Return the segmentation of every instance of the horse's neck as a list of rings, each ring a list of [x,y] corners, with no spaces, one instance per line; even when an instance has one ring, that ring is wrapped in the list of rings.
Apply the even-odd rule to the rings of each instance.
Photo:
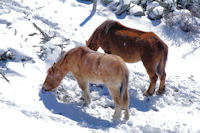
[[[63,59],[62,59],[58,61],[60,62],[57,63],[57,69],[58,67],[61,72],[62,72],[64,78],[64,75],[68,74],[67,73],[67,62]]]

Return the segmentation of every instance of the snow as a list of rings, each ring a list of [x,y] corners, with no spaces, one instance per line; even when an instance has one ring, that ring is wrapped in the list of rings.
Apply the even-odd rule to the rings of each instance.
[[[90,14],[92,7],[92,3],[84,3],[80,0],[76,1],[54,0],[37,1],[31,0],[26,1],[22,0],[0,0],[0,55],[8,50],[14,55],[13,59],[9,59],[6,61],[0,61],[0,72],[4,72],[6,77],[11,82],[7,82],[0,74],[0,131],[8,133],[13,132],[66,132],[105,133],[130,133],[171,133],[175,132],[180,133],[200,133],[199,123],[200,117],[200,61],[199,63],[200,51],[199,46],[200,42],[200,38],[199,34],[187,33],[181,31],[178,27],[172,28],[167,27],[163,22],[149,20],[146,16],[138,17],[122,15],[123,16],[117,16],[106,7],[98,3],[96,12],[92,17]],[[113,19],[118,21],[127,26],[145,31],[151,31],[156,33],[169,47],[169,53],[167,65],[166,93],[162,96],[154,95],[150,98],[143,95],[149,84],[149,79],[141,62],[131,64],[127,63],[130,73],[129,89],[130,101],[130,118],[128,121],[122,120],[119,122],[112,121],[112,117],[114,104],[106,87],[101,85],[97,86],[93,85],[90,86],[91,96],[91,105],[84,107],[81,98],[81,91],[74,78],[70,73],[65,77],[58,89],[52,92],[45,92],[41,91],[41,86],[45,79],[47,70],[57,59],[61,53],[79,45],[85,45],[85,42],[90,36],[97,26],[107,19]],[[50,37],[49,40],[42,40],[43,37],[33,24],[34,23],[46,33]],[[60,47],[60,44],[66,44],[65,47]],[[100,52],[104,51],[100,48]]]

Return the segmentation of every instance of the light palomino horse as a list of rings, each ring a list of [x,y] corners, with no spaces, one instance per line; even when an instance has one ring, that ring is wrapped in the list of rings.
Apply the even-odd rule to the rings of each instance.
[[[123,60],[119,56],[99,53],[92,50],[86,47],[80,46],[70,50],[56,63],[54,63],[52,67],[48,69],[48,74],[43,85],[43,90],[50,91],[56,88],[60,83],[63,78],[68,72],[72,72],[72,73],[77,80],[79,86],[82,90],[82,97],[87,105],[91,103],[89,89],[88,83],[93,83],[97,84],[104,83],[107,87],[114,101],[115,105],[115,111],[113,117],[116,118],[121,118],[121,110],[125,108],[125,114],[124,118],[129,120],[129,106],[128,85],[129,73],[127,68]]]
[[[93,50],[97,51],[97,50],[100,46],[106,53],[118,55],[119,56],[127,62],[132,63],[142,60],[144,67],[145,67],[150,79],[150,84],[148,89],[146,93],[146,95],[153,95],[154,92],[157,79],[160,78],[160,85],[157,94],[163,94],[165,90],[165,83],[166,75],[165,68],[167,59],[168,51],[168,46],[156,35],[152,32],[145,32],[134,29],[129,28],[124,26],[116,21],[108,20],[107,20],[98,27],[96,29],[93,33],[92,35],[86,43],[87,47],[88,47]]]

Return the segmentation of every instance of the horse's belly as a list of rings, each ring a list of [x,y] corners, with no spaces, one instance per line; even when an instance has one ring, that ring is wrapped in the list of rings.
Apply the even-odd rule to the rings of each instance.
[[[137,56],[133,56],[129,55],[130,56],[127,56],[123,58],[125,62],[131,63],[135,63],[141,60],[141,58]]]
[[[96,77],[91,77],[89,78],[88,79],[89,83],[98,84],[104,84],[102,80]]]
[[[140,54],[136,52],[129,52],[125,51],[120,53],[113,53],[115,52],[111,53],[119,56],[124,60],[124,61],[129,63],[133,63],[137,62],[141,60]]]

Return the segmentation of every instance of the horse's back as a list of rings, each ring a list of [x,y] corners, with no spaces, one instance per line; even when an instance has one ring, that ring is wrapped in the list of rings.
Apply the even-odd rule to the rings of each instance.
[[[103,39],[102,37],[103,42],[100,45],[105,52],[117,55],[123,58],[124,60],[125,61],[130,63],[132,62],[136,62],[141,60],[143,56],[146,56],[151,57],[155,55],[155,56],[159,56],[164,52],[162,51],[167,51],[168,47],[167,46],[155,33],[151,32],[144,32],[133,29],[134,30],[130,30],[130,28],[126,29],[126,28],[122,30],[112,30],[114,31],[108,33]],[[150,55],[146,55],[146,53],[148,54]]]
[[[111,86],[116,86],[116,88],[120,86],[121,86],[122,80],[124,79],[124,75],[127,75],[127,77],[129,76],[129,72],[127,67],[122,58],[116,55],[105,54],[102,58],[100,67],[99,68],[100,75],[102,78],[104,82],[108,87]]]
[[[123,75],[122,69],[127,73],[128,73],[128,69],[127,69],[126,65],[121,57],[115,55],[111,55],[97,52],[93,51],[86,47],[78,47],[77,50],[73,50],[75,51],[73,52],[78,51],[79,54],[76,53],[77,57],[76,63],[78,61],[79,70],[76,72],[79,75],[92,83],[96,83],[96,84],[108,82],[114,82],[118,84],[119,82],[121,85],[121,81],[123,77],[122,75]]]

